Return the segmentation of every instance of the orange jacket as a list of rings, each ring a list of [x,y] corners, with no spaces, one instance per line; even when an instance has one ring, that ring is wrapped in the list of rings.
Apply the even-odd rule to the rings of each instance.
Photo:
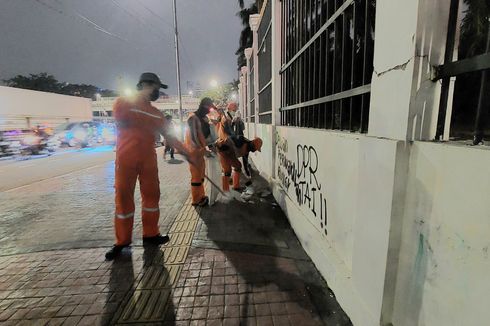
[[[188,128],[186,134],[185,141],[185,145],[186,149],[190,152],[194,152],[205,153],[206,149],[206,140],[202,131],[201,121],[195,114],[191,113],[188,119]]]
[[[228,130],[232,131],[231,130],[232,120],[228,115],[228,113],[224,112],[220,112],[219,118],[217,126],[218,135],[218,139],[221,141],[225,141],[232,135],[230,135]]]
[[[116,153],[118,157],[129,155],[138,157],[142,157],[155,152],[155,136],[161,133],[166,134],[170,131],[171,126],[162,113],[156,108],[152,106],[150,102],[138,95],[136,98],[118,98],[113,106],[113,115],[118,128],[117,145],[117,151]],[[172,145],[176,146],[177,150],[180,147],[178,142],[171,141]]]

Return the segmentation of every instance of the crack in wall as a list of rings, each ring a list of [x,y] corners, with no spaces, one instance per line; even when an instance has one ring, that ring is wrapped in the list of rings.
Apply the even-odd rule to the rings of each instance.
[[[383,75],[392,71],[398,70],[402,70],[404,71],[410,62],[413,58],[413,57],[401,64],[395,66],[384,71],[378,73],[375,69],[374,72],[375,73],[377,77],[379,77]]]

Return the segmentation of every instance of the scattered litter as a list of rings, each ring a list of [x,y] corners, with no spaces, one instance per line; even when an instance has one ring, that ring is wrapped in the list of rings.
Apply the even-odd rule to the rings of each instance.
[[[253,195],[255,192],[252,186],[247,186],[244,192],[244,193],[249,195]]]
[[[271,195],[271,192],[268,190],[266,190],[261,193],[261,197],[263,198],[267,197]]]
[[[252,186],[247,186],[245,190],[241,195],[241,198],[246,201],[249,201],[251,199],[255,192]]]
[[[241,199],[245,201],[249,201],[252,197],[252,195],[250,194],[248,194],[244,192],[243,194],[242,192]]]

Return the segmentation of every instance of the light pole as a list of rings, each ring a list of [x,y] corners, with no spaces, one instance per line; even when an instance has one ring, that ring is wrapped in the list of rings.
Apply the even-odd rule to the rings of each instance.
[[[175,37],[176,62],[177,83],[178,99],[179,97],[178,103],[179,101],[179,114],[181,130],[181,140],[185,139],[184,138],[183,118],[182,99],[181,89],[180,76],[180,66],[179,49],[178,30],[177,13],[176,0],[173,0],[174,19]]]

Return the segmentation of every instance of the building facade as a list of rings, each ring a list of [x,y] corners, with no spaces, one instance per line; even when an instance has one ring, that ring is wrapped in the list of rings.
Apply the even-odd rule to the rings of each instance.
[[[93,119],[99,121],[112,121],[112,111],[114,102],[117,98],[101,98],[92,102]],[[177,96],[170,96],[172,97],[161,98],[154,102],[151,103],[163,113],[170,114],[176,119],[179,117],[179,100]],[[194,96],[182,96],[182,107],[185,119],[186,119],[189,113],[197,110],[200,100]]]
[[[490,152],[486,146],[472,146],[451,139],[451,114],[455,78],[463,73],[478,73],[490,67],[489,54],[467,59],[473,64],[457,59],[459,27],[465,9],[459,0],[269,0],[264,2],[260,14],[251,17],[250,24],[254,33],[253,47],[246,50],[247,66],[241,69],[239,89],[240,109],[245,120],[249,137],[261,137],[264,143],[262,153],[253,154],[252,160],[272,186],[275,198],[286,213],[299,239],[355,325],[482,325],[490,321],[490,259],[488,251],[490,246]]]
[[[0,86],[0,131],[19,129],[30,129],[40,125],[48,127],[55,127],[67,122],[73,122],[88,121],[92,120],[91,100],[84,98],[43,92]]]

